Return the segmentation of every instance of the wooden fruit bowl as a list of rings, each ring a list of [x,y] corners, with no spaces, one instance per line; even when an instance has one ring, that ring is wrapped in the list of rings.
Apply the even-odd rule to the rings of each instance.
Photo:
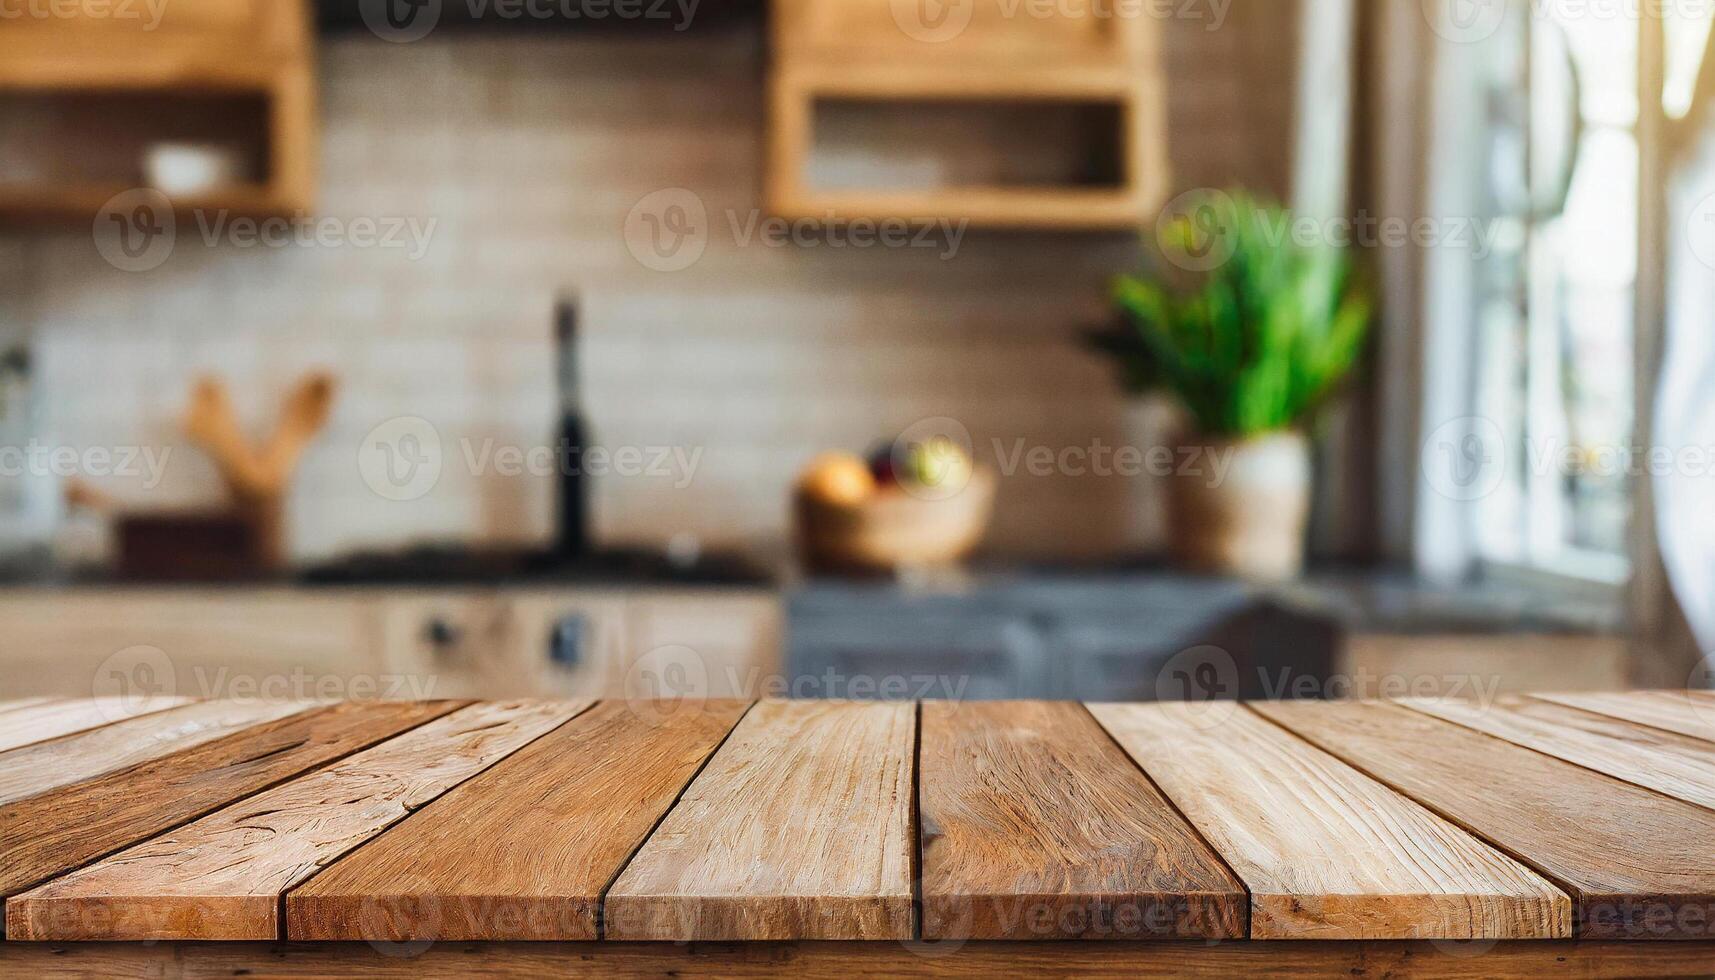
[[[953,565],[968,556],[981,541],[992,517],[997,480],[992,471],[978,467],[963,490],[945,499],[928,499],[914,495],[897,486],[886,487],[864,502],[853,505],[829,503],[798,490],[794,500],[798,547],[802,561],[811,572],[862,573],[888,573],[899,569]]]

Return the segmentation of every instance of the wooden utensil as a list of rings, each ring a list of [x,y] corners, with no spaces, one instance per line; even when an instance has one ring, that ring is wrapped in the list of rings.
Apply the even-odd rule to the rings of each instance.
[[[243,435],[225,385],[217,379],[204,377],[196,383],[184,422],[185,430],[213,459],[239,511],[257,530],[262,561],[266,567],[277,567],[284,562],[283,508],[286,486],[308,445],[327,423],[335,392],[335,382],[330,373],[317,372],[307,375],[288,394],[275,430],[263,446],[254,448]]]

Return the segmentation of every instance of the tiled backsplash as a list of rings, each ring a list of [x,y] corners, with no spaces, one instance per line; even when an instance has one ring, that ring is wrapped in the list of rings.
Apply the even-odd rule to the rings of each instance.
[[[1104,364],[1078,346],[1079,328],[1105,315],[1104,281],[1134,259],[1129,237],[968,232],[949,258],[946,238],[929,248],[778,247],[743,234],[760,201],[764,47],[754,32],[655,40],[593,36],[451,35],[399,46],[359,36],[330,37],[321,50],[324,141],[320,217],[414,222],[425,247],[360,247],[354,242],[241,247],[230,234],[181,220],[173,253],[159,269],[133,274],[107,265],[84,230],[28,234],[7,247],[5,318],[34,332],[46,444],[174,447],[158,487],[139,478],[94,480],[139,507],[195,506],[218,500],[217,476],[177,430],[192,379],[205,372],[226,378],[251,429],[264,433],[286,388],[302,371],[327,366],[342,380],[332,425],[306,459],[291,495],[292,550],[302,558],[417,539],[537,540],[549,532],[551,481],[497,474],[485,447],[546,445],[554,429],[551,310],[556,294],[575,291],[583,305],[585,406],[599,441],[611,447],[677,447],[696,467],[599,481],[594,507],[598,533],[606,541],[658,540],[685,530],[711,543],[778,544],[787,534],[786,492],[797,469],[821,448],[856,448],[929,415],[961,419],[986,457],[994,443],[1078,447],[1119,441],[1122,401]],[[1174,159],[1178,185],[1282,184],[1290,102],[1280,15],[1235,14],[1219,32],[1194,24],[1169,27]],[[1127,489],[1121,479],[1015,476],[1004,480],[992,548],[1025,555],[1089,555],[1113,550],[1126,523]],[[375,426],[399,415],[427,418],[441,437],[445,463],[435,488],[415,500],[391,501],[369,489],[357,465],[358,446]],[[663,188],[689,188],[707,208],[711,232],[701,260],[680,272],[648,269],[627,248],[626,216],[642,197]]]

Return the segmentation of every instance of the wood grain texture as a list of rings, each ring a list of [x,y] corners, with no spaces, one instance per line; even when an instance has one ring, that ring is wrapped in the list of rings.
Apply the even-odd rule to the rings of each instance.
[[[50,702],[57,699],[46,697],[30,697],[0,701],[0,715],[21,708],[29,707]]]
[[[459,701],[408,703],[348,703],[264,724],[216,741],[0,807],[0,895],[13,894],[316,766],[366,747],[459,707]]]
[[[1522,860],[1574,895],[1576,933],[1580,938],[1668,939],[1709,937],[1715,929],[1715,813],[1394,704],[1373,702],[1271,702],[1252,705],[1256,710]]]
[[[210,742],[250,727],[327,705],[318,702],[203,701],[145,715],[86,731],[0,753],[0,805],[137,764],[164,755]]]
[[[1251,894],[1250,937],[1257,939],[1519,939],[1571,938],[1570,898],[1531,871],[1438,816],[1247,710],[1236,711],[1213,727],[1200,726],[1175,704],[1090,706],[1093,715],[1152,777],[1244,882]]]
[[[0,944],[0,974],[43,980],[86,980],[90,977],[225,980],[235,977],[313,980],[359,976],[379,980],[473,977],[531,980],[548,977],[636,980],[707,978],[714,980],[854,980],[867,977],[972,980],[1018,977],[1140,978],[1151,977],[1221,980],[1249,977],[1319,980],[1365,978],[1396,980],[1531,980],[1543,977],[1575,977],[1581,980],[1634,980],[1639,977],[1707,977],[1715,960],[1715,944],[1535,941],[1463,945],[1423,942],[1060,942],[971,942],[925,955],[925,948],[899,943],[847,942],[708,944],[626,943],[438,943],[421,950],[353,943]]]
[[[601,894],[744,713],[747,702],[679,702],[674,711],[640,714],[626,701],[608,701],[596,707],[453,790],[286,896],[286,937],[294,939],[369,939],[391,941],[442,939],[590,940],[598,938]]]
[[[24,940],[276,939],[281,893],[456,785],[585,710],[591,701],[514,701],[470,705],[315,772],[260,793],[7,901],[8,934]]]
[[[1168,937],[1243,938],[1246,934],[1246,898],[1243,887],[1080,705],[1070,703],[930,702],[922,705],[919,771],[923,935],[925,939],[1143,939]]]
[[[637,940],[906,939],[912,935],[912,764],[916,710],[912,704],[819,701],[767,701],[754,706],[613,885],[604,903],[608,938]]]
[[[0,715],[0,751],[5,751],[189,703],[192,698],[164,697],[139,700],[115,697],[52,701],[19,707]]]
[[[1554,703],[1521,696],[1500,696],[1487,706],[1466,699],[1401,699],[1405,706],[1605,774],[1715,810],[1715,744]]]
[[[1708,741],[1715,741],[1715,698],[1704,692],[1662,691],[1640,691],[1617,693],[1548,693],[1531,695],[1537,698]]]

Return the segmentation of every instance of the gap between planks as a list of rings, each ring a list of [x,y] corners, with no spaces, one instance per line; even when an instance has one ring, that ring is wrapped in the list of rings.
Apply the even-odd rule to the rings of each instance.
[[[1252,930],[1251,914],[1254,898],[1250,886],[1206,836],[1148,771],[1101,721],[1090,709],[1087,702],[1078,702],[1079,706],[1119,753],[1138,771],[1167,805],[1176,818],[1189,828],[1195,837],[1225,870],[1228,875],[1244,891],[1245,923],[1244,933],[1248,939]]]
[[[562,721],[500,756],[487,766],[473,773],[465,779],[448,786],[431,798],[412,808],[398,818],[344,852],[303,879],[282,889],[277,897],[277,941],[288,941],[288,924],[287,899],[291,893],[307,886],[318,877],[380,839],[389,831],[465,783],[477,778],[541,739],[547,737],[586,714],[600,704],[599,700],[591,699]]]
[[[710,762],[722,749],[758,702],[750,701],[726,732],[680,788],[671,804],[664,808],[651,827],[641,838],[612,874],[599,893],[597,928],[598,939],[607,940],[607,915],[606,906],[608,893],[674,809],[679,805],[689,788],[708,766]]]
[[[1578,911],[1581,891],[1566,880],[1491,837],[1457,816],[1432,802],[1405,791],[1402,787],[1378,774],[1354,757],[1337,752],[1304,735],[1245,703],[1244,708],[1287,734],[1327,753],[1366,777],[1420,806],[1470,835],[1475,839],[1533,871],[1573,900],[1572,940],[1580,940],[1583,927]],[[1495,739],[1503,744],[1512,745],[1503,740]]]
[[[1574,752],[1558,754],[1526,741],[1522,741],[1491,731],[1461,717],[1438,713],[1413,699],[1389,699],[1390,703],[1413,712],[1551,759],[1568,764],[1597,775],[1623,782],[1638,789],[1681,803],[1685,803],[1715,812],[1715,801],[1693,798],[1641,781],[1614,768],[1603,768]],[[1645,729],[1640,734],[1663,731],[1669,738],[1681,738],[1696,741],[1696,737],[1651,726],[1556,701],[1521,695],[1526,699],[1559,709],[1584,715],[1616,725]]]
[[[506,729],[514,729],[520,745],[534,740],[537,724],[544,733],[588,709],[592,701],[525,701],[459,704],[366,745],[338,761],[296,773],[266,789],[224,804],[170,831],[158,834],[8,900],[7,914],[35,938],[69,940],[277,938],[278,897],[303,874],[308,878],[321,868],[292,863],[291,849],[299,850],[298,861],[331,861],[420,807],[418,792],[428,801],[441,796],[440,781],[455,785],[511,754]],[[291,795],[297,786],[304,792],[340,790],[336,777],[364,783],[364,766],[397,765],[414,753],[432,753],[441,739],[448,758],[425,755],[433,764],[410,770],[409,778],[380,780],[375,791],[342,801],[350,842],[331,837],[316,841],[309,828],[320,825],[294,813],[304,803]],[[245,823],[278,813],[285,824],[278,828]],[[270,862],[250,863],[272,847],[287,848]],[[498,730],[491,760],[484,750],[488,732]],[[275,803],[269,794],[281,794],[276,807],[252,813],[244,810]],[[269,846],[252,832],[279,834]],[[175,862],[190,862],[191,869],[168,870]],[[272,878],[281,878],[280,890],[270,892]],[[397,807],[405,812],[395,817],[385,812]],[[248,833],[235,837],[228,832],[240,829]],[[232,849],[222,865],[222,849]],[[338,823],[321,833],[341,830]]]
[[[340,762],[379,743],[358,740],[347,751],[260,785],[250,791],[241,793],[203,810],[196,811],[179,820],[137,838],[129,838],[72,866],[11,893],[0,894],[0,910],[16,895],[89,867],[126,849],[176,831],[222,808],[234,805]],[[179,750],[186,754],[230,740],[237,740],[250,736],[255,730],[292,721],[303,722],[315,716],[340,710],[340,703],[302,712],[293,716],[249,727],[205,745]],[[445,706],[443,711],[428,715],[388,737],[402,735],[473,703],[468,701],[451,699],[434,702]],[[161,763],[180,753],[171,753],[134,768]],[[0,914],[0,940],[6,939],[5,916]],[[93,783],[114,776],[110,773],[83,781]],[[48,792],[57,793],[73,787],[61,787]]]

